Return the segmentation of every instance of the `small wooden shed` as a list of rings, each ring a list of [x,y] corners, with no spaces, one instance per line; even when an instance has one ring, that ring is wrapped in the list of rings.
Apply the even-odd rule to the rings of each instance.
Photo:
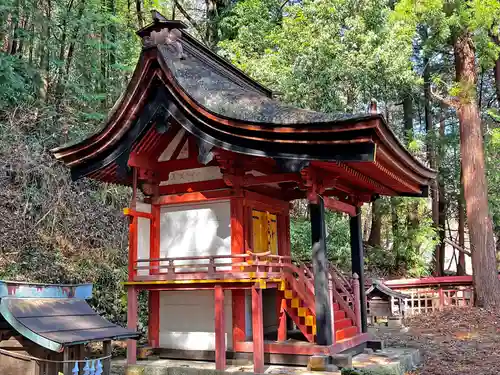
[[[24,283],[8,281],[0,281],[0,374],[5,375],[76,375],[83,374],[108,375],[110,370],[111,340],[137,339],[139,334],[111,323],[97,314],[85,301],[92,296],[92,284],[74,285],[55,285]],[[93,357],[86,349],[86,344],[92,342],[103,342],[103,353],[98,357]]]
[[[371,324],[376,323],[378,319],[387,319],[404,317],[405,309],[405,301],[408,297],[407,295],[394,291],[379,280],[374,280],[371,287],[366,291],[367,305],[367,313],[368,319]]]

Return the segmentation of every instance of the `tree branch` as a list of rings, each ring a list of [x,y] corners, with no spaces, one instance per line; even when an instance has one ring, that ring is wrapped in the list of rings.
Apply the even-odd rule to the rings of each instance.
[[[190,16],[189,14],[182,6],[178,1],[179,0],[174,0],[174,9],[178,9],[180,12],[186,19],[196,30],[200,36],[203,36],[203,31],[199,23]],[[205,41],[204,39],[204,43],[206,44]]]
[[[461,252],[469,256],[471,256],[471,252],[461,247],[461,246],[450,240],[445,238],[444,241],[446,243],[447,243],[453,247],[460,252]]]
[[[432,96],[443,103],[444,104],[450,107],[457,108],[459,107],[460,103],[458,99],[456,98],[449,98],[451,97],[446,98],[437,93],[433,90],[432,86],[430,86],[430,91]]]

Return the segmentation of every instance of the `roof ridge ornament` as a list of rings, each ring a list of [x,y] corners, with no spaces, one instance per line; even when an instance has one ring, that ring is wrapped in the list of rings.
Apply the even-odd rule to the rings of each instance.
[[[147,26],[137,31],[137,35],[141,36],[143,43],[143,48],[148,48],[155,47],[159,45],[170,45],[174,47],[176,57],[183,59],[184,57],[182,46],[179,41],[182,36],[182,32],[180,30],[188,27],[183,22],[176,20],[169,20],[159,12],[153,9],[151,12],[152,20],[153,22]]]

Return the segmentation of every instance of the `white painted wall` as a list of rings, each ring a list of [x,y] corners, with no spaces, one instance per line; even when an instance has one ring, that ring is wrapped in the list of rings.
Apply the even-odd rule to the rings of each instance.
[[[222,201],[202,204],[170,206],[161,207],[160,234],[160,257],[170,257],[205,256],[231,254],[230,211],[230,201]],[[188,264],[193,263],[189,261],[178,262],[175,265]],[[230,259],[223,259],[219,261],[226,264]]]
[[[215,312],[214,291],[210,290],[200,290],[196,291],[160,291],[160,347],[163,348],[185,350],[215,350]],[[232,349],[232,312],[231,291],[225,291],[224,305],[225,319],[226,343],[227,349]]]
[[[138,218],[137,233],[138,238],[137,247],[137,251],[138,259],[150,259],[150,220],[145,218]],[[141,212],[151,213],[151,205],[141,202],[137,202],[136,207],[136,211]],[[149,270],[145,269],[143,270],[138,270],[137,274],[140,276],[147,275],[149,274]],[[149,262],[145,262],[143,263],[138,263],[139,266],[149,266]]]

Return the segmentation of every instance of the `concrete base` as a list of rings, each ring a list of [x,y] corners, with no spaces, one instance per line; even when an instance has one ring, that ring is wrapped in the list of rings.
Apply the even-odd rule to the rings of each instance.
[[[112,366],[111,375],[221,375],[237,373],[239,375],[253,375],[253,365],[251,361],[246,362],[241,360],[233,361],[229,359],[226,371],[217,371],[213,362],[181,360],[153,360],[139,361],[137,365],[126,368],[126,360],[112,360]],[[346,362],[338,367],[351,368],[358,370],[360,375],[403,375],[417,366],[420,361],[420,355],[418,349],[406,348],[387,348],[383,350],[367,350],[363,353],[352,357],[352,364]],[[265,375],[341,375],[341,371],[337,371],[336,367],[329,364],[336,361],[330,357],[331,362],[321,360],[320,362],[326,365],[323,371],[310,371],[303,367],[269,365],[265,367]],[[351,360],[350,355],[345,358]]]
[[[387,349],[371,352],[368,351],[353,358],[352,367],[359,370],[361,375],[403,375],[412,370],[420,363],[420,353],[418,349],[410,348],[385,348]]]

